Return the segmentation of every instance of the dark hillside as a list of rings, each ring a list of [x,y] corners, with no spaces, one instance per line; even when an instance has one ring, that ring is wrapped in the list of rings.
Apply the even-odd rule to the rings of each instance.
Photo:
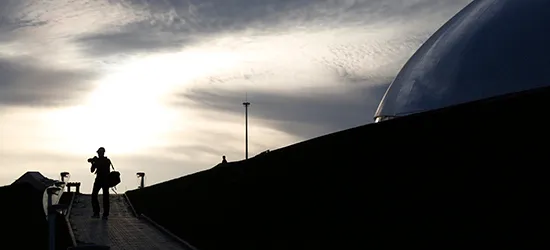
[[[462,105],[355,128],[324,136],[287,147],[243,161],[231,163],[181,178],[127,193],[138,212],[144,213],[201,250],[256,249],[360,249],[419,248],[441,249],[453,246],[515,247],[542,241],[542,217],[549,210],[546,205],[548,169],[548,131],[550,120],[545,117],[550,103],[550,87]]]

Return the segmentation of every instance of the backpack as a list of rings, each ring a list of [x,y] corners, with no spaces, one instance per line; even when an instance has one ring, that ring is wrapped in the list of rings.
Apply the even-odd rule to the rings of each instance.
[[[107,181],[110,188],[114,187],[120,183],[121,181],[120,177],[120,173],[117,171],[113,171],[109,173]]]

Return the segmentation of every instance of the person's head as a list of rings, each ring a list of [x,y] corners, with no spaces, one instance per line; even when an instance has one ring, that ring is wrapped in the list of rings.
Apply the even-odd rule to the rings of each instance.
[[[104,147],[100,147],[97,151],[98,156],[100,156],[100,157],[104,156],[105,152],[105,148]]]
[[[227,156],[222,156],[222,160],[223,158],[225,161],[226,157]]]

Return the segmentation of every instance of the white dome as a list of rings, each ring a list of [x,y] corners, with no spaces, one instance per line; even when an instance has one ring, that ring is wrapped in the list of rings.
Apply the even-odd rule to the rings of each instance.
[[[403,67],[388,89],[381,102],[375,115],[376,120],[416,113],[496,96],[550,85],[550,0],[477,0],[467,6],[444,25],[424,43]]]

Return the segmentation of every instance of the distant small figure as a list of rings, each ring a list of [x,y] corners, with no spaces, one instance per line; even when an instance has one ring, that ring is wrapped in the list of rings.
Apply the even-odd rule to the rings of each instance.
[[[226,156],[222,156],[222,164],[223,164],[227,163]]]
[[[97,151],[98,156],[94,156],[93,158],[89,158],[88,162],[92,164],[91,168],[91,172],[96,174],[91,197],[92,199],[93,218],[99,218],[99,212],[100,208],[98,198],[99,189],[103,190],[103,219],[107,219],[109,215],[110,210],[109,197],[109,185],[108,178],[112,164],[111,160],[104,156],[105,152],[105,148],[101,147]]]

